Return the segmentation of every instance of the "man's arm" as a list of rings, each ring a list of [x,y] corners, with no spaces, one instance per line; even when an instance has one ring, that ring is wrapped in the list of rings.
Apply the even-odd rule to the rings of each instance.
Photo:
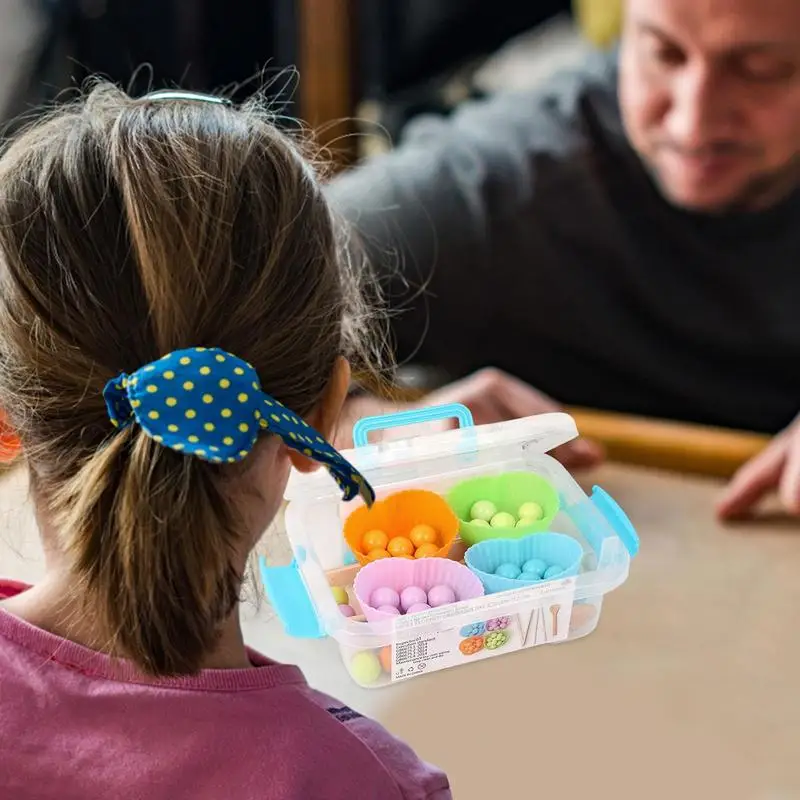
[[[502,307],[495,267],[515,259],[521,264],[536,264],[537,253],[519,252],[514,247],[514,232],[535,223],[530,214],[541,189],[538,172],[539,160],[550,163],[580,147],[582,135],[565,105],[573,102],[597,67],[593,62],[581,73],[559,75],[542,91],[497,96],[485,101],[466,104],[449,118],[423,117],[411,123],[397,149],[335,179],[326,189],[334,208],[352,224],[380,278],[388,299],[400,362],[409,359],[438,366],[457,376],[492,363],[492,353],[481,351],[481,333]]]

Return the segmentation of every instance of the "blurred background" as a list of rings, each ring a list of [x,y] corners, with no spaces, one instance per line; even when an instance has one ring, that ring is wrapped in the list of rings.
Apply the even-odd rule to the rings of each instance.
[[[620,0],[492,0],[187,0],[0,0],[0,117],[6,133],[13,132],[16,118],[80,85],[90,74],[101,74],[139,94],[170,85],[204,92],[228,88],[238,101],[265,84],[283,112],[312,124],[323,143],[330,145],[339,166],[394,141],[409,119],[422,112],[447,113],[463,100],[502,88],[528,85],[580,55],[588,45],[611,46],[618,30]],[[296,66],[303,80],[280,71],[288,66]]]

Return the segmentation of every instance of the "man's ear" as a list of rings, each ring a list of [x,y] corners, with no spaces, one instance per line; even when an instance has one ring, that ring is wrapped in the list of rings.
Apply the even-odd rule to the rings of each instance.
[[[328,441],[332,439],[336,425],[349,392],[351,377],[350,363],[340,355],[335,361],[333,371],[322,398],[306,419],[309,425],[318,431],[322,437]],[[319,465],[317,462],[290,448],[289,455],[292,464],[298,471],[306,473],[314,471]]]

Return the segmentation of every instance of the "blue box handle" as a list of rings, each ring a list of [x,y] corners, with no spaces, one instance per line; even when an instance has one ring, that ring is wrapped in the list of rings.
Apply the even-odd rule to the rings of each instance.
[[[470,428],[474,426],[474,421],[471,413],[467,407],[458,403],[453,403],[382,415],[365,417],[356,422],[353,428],[353,441],[355,447],[364,447],[368,445],[368,435],[375,431],[416,424],[427,423],[449,419],[457,419],[460,428]]]
[[[295,559],[287,566],[268,566],[266,559],[261,555],[259,562],[262,580],[267,596],[282,623],[287,634],[299,638],[321,638],[325,636],[325,632],[322,628]]]
[[[597,509],[602,513],[626,548],[631,558],[635,557],[639,551],[640,541],[635,529],[627,515],[611,495],[599,486],[593,486],[591,500]]]

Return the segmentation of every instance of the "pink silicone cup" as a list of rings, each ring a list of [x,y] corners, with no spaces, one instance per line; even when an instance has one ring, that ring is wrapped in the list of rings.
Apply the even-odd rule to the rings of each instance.
[[[454,590],[457,602],[483,596],[484,592],[483,584],[472,571],[463,565],[450,559],[438,558],[407,559],[391,558],[371,562],[360,569],[356,576],[353,586],[354,593],[368,622],[377,622],[392,618],[388,614],[381,612],[369,605],[368,601],[376,589],[388,586],[400,593],[406,586],[417,585],[427,591],[437,584],[447,584]]]

